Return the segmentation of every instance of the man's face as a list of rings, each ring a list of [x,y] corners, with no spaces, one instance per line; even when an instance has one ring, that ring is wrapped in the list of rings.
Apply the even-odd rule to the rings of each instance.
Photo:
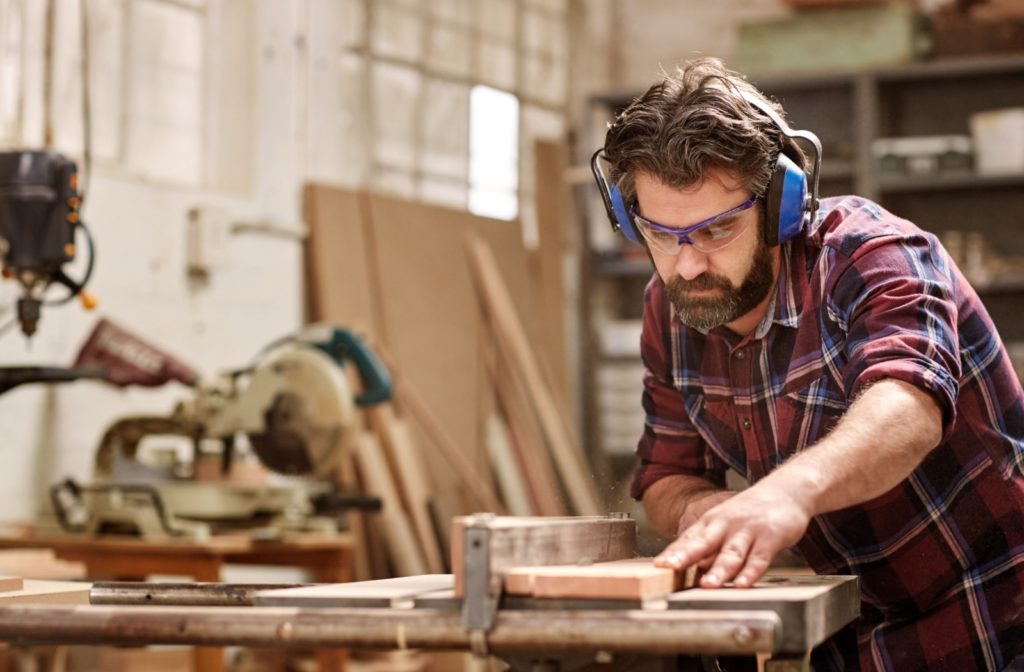
[[[777,251],[765,244],[761,231],[761,207],[753,207],[736,215],[735,226],[746,227],[735,241],[720,250],[702,252],[685,243],[677,254],[668,254],[649,244],[648,249],[656,268],[666,287],[666,293],[681,321],[686,325],[706,331],[722,325],[732,325],[763,303],[774,285]],[[681,190],[671,187],[647,173],[638,173],[634,179],[640,215],[661,224],[682,229],[731,209],[750,197],[741,180],[726,171],[712,170],[701,184]]]

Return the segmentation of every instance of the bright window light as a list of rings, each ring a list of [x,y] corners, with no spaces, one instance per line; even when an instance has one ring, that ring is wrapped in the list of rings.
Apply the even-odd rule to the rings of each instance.
[[[473,214],[507,220],[514,219],[518,213],[518,149],[519,101],[515,95],[482,85],[476,85],[470,92],[470,156],[469,209]]]

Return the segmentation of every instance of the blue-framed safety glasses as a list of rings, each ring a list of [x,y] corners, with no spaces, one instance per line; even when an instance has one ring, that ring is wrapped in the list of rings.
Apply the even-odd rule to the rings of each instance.
[[[749,228],[752,218],[739,218],[739,214],[753,207],[758,200],[756,196],[752,196],[737,206],[685,228],[669,227],[655,222],[640,215],[636,210],[636,206],[631,206],[630,213],[635,227],[652,246],[664,254],[676,255],[684,244],[690,244],[700,252],[713,252],[721,249],[736,241]]]

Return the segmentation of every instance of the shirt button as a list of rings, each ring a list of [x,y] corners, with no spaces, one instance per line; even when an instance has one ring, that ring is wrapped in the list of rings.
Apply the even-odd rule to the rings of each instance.
[[[749,430],[752,428],[752,423],[750,419],[748,418],[743,418],[742,422],[744,429]]]
[[[745,354],[744,350],[737,350],[734,355],[735,357],[736,358],[741,360],[745,358]]]

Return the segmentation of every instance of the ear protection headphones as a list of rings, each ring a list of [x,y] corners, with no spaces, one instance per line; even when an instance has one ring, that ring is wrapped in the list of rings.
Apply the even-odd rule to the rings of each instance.
[[[822,150],[818,137],[810,131],[792,129],[761,97],[745,91],[740,92],[744,99],[768,117],[784,135],[795,140],[804,140],[813,150],[813,164],[810,178],[791,157],[780,150],[764,197],[766,219],[763,234],[767,245],[775,246],[792,239],[802,230],[814,224],[818,208],[818,185]],[[635,227],[627,206],[618,187],[607,179],[606,160],[603,147],[592,156],[591,167],[613,229],[621,232],[632,242],[643,245],[643,241]]]

